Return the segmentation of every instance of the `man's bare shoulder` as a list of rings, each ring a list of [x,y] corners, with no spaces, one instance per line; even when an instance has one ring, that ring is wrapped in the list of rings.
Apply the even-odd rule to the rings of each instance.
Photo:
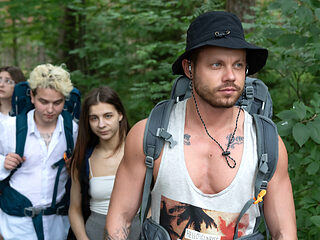
[[[125,159],[132,159],[133,156],[135,159],[140,158],[144,159],[143,146],[144,129],[145,129],[147,119],[143,119],[135,124],[130,130],[127,136],[125,144]]]
[[[143,138],[144,132],[144,130],[146,125],[147,119],[143,119],[143,120],[138,121],[130,130],[128,134],[127,138],[133,137],[137,137],[141,135]]]

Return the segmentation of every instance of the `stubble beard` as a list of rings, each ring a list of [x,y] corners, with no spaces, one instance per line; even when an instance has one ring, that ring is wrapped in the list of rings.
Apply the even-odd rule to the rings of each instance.
[[[230,108],[234,106],[241,95],[243,91],[244,86],[242,88],[232,83],[228,83],[224,85],[214,89],[210,91],[208,86],[204,85],[200,86],[199,82],[198,81],[194,81],[194,87],[195,91],[200,98],[211,106],[215,108]],[[235,88],[236,88],[236,95],[234,95],[227,97],[219,97],[218,93],[219,89],[231,86]]]

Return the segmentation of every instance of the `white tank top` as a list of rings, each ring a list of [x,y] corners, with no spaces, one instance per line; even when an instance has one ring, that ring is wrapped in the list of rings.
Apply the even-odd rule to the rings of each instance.
[[[254,181],[257,169],[256,134],[251,115],[245,112],[244,123],[244,146],[241,164],[235,177],[229,186],[217,194],[205,194],[195,186],[187,170],[184,158],[184,132],[186,101],[176,103],[171,114],[168,128],[168,132],[172,134],[174,140],[179,143],[171,149],[166,142],[164,149],[156,181],[152,193],[152,200],[151,204],[152,218],[166,228],[171,236],[171,239],[228,239],[233,237],[235,224],[241,210],[247,201],[254,197]],[[252,233],[259,212],[258,207],[255,205],[250,207],[242,219],[239,225],[239,236],[246,235]]]
[[[90,210],[97,213],[105,215],[107,215],[108,210],[112,191],[114,183],[115,178],[114,174],[113,176],[106,176],[94,177],[91,166],[90,159],[89,157],[89,165],[90,173],[92,177],[89,181],[89,194],[91,195],[90,204]]]

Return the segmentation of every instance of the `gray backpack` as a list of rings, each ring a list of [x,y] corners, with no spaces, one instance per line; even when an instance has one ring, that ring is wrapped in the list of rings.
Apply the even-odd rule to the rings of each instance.
[[[256,127],[257,137],[258,165],[258,169],[255,182],[255,199],[249,199],[241,211],[237,220],[233,239],[265,239],[259,231],[259,226],[262,218],[264,221],[263,204],[262,198],[267,188],[268,183],[272,177],[276,169],[278,158],[278,135],[276,126],[271,119],[272,115],[272,101],[266,85],[259,79],[247,77],[243,94],[236,103],[252,115]],[[145,178],[141,209],[141,220],[142,232],[139,239],[153,240],[157,239],[161,240],[170,239],[168,232],[160,225],[155,222],[150,218],[146,219],[151,200],[150,190],[153,174],[154,161],[159,157],[165,142],[169,142],[169,146],[172,147],[176,144],[171,135],[167,130],[170,114],[173,106],[178,102],[191,97],[191,88],[190,80],[184,76],[180,76],[175,81],[171,93],[170,99],[158,103],[152,110],[147,121],[144,134],[143,147],[146,156],[145,163],[147,168]],[[252,204],[258,204],[261,216],[257,218],[253,233],[247,236],[238,238],[238,225],[242,217]],[[265,223],[268,240],[269,238],[269,232]]]

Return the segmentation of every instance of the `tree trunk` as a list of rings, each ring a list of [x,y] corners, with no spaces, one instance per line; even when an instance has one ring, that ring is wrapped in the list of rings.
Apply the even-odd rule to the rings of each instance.
[[[79,37],[78,35],[79,42],[79,46],[77,47],[84,48],[85,44],[84,37],[86,33],[86,27],[85,29],[86,23],[86,16],[85,11],[81,11],[80,13],[79,11]],[[80,58],[79,59],[80,70],[85,74],[88,74],[88,57],[86,54],[84,57]],[[81,2],[83,9],[85,9],[86,2],[87,1],[83,0]]]
[[[240,19],[243,22],[250,22],[248,19],[244,19],[244,16],[247,15],[252,15],[255,13],[249,8],[256,5],[256,0],[240,0],[242,1],[236,0],[227,0],[226,3],[226,11],[236,14]]]
[[[66,64],[69,71],[73,71],[77,69],[77,61],[75,56],[69,54],[70,51],[76,49],[77,33],[76,31],[77,27],[76,18],[74,12],[74,10],[67,7],[65,7],[64,14],[64,16],[61,22],[62,27],[60,31],[59,41],[60,50],[57,57],[63,61],[61,62]]]

